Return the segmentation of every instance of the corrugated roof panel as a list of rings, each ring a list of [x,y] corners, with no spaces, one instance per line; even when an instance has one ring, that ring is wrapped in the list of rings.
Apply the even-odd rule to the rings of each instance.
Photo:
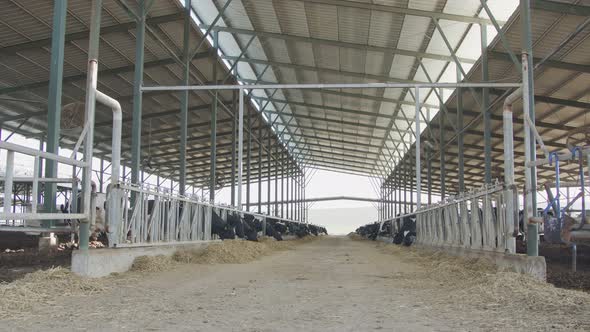
[[[408,7],[413,9],[417,9],[427,11],[441,11],[442,9],[443,3],[446,1],[430,0],[409,0]]]
[[[258,0],[254,1],[250,0],[248,1],[244,1],[244,6],[247,13],[250,18],[251,23],[256,30],[265,31],[276,33],[280,33],[281,31],[280,25],[274,8],[272,0]]]
[[[313,49],[310,43],[291,41],[288,44],[290,52],[291,62],[295,64],[311,66],[315,66],[314,55]]]
[[[396,47],[398,41],[398,37],[401,33],[402,28],[402,24],[404,20],[404,15],[391,13],[387,12],[373,11],[371,13],[371,19],[369,37],[369,45],[384,47],[389,47],[391,48]]]
[[[386,57],[384,53],[370,51],[366,53],[366,57],[365,72],[369,74],[380,75],[385,75],[387,76],[384,69],[386,65],[388,65],[385,61]]]
[[[333,69],[338,70],[340,69],[340,52],[339,47],[328,45],[323,45],[315,47],[315,57],[316,63],[318,67]]]
[[[333,40],[339,40],[338,27],[338,14],[337,7],[328,5],[311,3],[305,3],[305,7],[306,11],[310,34],[315,38]]]
[[[272,41],[266,42],[262,44],[265,45],[266,54],[269,60],[286,63],[290,63],[291,60],[288,49],[287,44],[284,40],[273,39]]]
[[[389,76],[393,77],[397,77],[407,79],[409,78],[413,66],[415,62],[415,58],[398,54],[394,56],[394,57],[389,74]]]
[[[344,7],[338,7],[338,16],[339,40],[344,42],[362,44],[368,44],[369,23],[371,18],[370,11]]]
[[[276,14],[283,33],[300,36],[308,37],[309,33],[306,15],[305,8],[302,2],[294,1],[281,1],[279,2],[274,2]]]
[[[340,70],[349,72],[364,73],[366,60],[366,52],[361,50],[348,48],[340,48]]]
[[[445,20],[439,20],[439,24],[443,31],[447,39],[453,50],[456,48],[462,37],[469,25],[465,23],[449,21]],[[436,29],[434,33],[426,50],[427,52],[436,54],[451,55],[451,53],[438,29]]]
[[[418,51],[422,44],[426,34],[428,27],[430,23],[430,18],[421,17],[406,15],[397,48],[414,51]]]

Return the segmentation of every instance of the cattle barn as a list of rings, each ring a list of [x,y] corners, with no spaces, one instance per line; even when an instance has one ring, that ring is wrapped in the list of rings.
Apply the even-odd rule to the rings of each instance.
[[[0,330],[25,330],[358,331],[381,330],[590,330],[590,35],[590,0],[0,0]]]

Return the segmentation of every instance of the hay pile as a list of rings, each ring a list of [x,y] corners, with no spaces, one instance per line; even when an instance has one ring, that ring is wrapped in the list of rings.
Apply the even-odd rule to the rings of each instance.
[[[140,272],[157,272],[166,271],[172,269],[177,263],[170,257],[163,255],[158,255],[156,256],[140,256],[135,259],[131,268],[131,271]]]
[[[265,237],[257,242],[241,240],[227,240],[217,243],[213,243],[202,249],[182,249],[178,250],[170,257],[162,255],[156,256],[143,256],[136,258],[132,266],[132,271],[141,272],[157,272],[169,270],[175,267],[178,263],[187,264],[238,264],[251,262],[261,257],[272,253],[278,251],[293,249],[295,245],[305,243],[318,238],[309,236],[300,239],[287,241],[275,241],[274,239]]]
[[[105,280],[83,278],[74,274],[67,269],[60,267],[32,272],[26,275],[22,278],[10,283],[4,283],[0,284],[0,319],[11,317],[12,318],[25,318],[25,312],[29,310],[35,305],[55,305],[61,299],[76,295],[90,296],[104,291],[107,289]]]
[[[210,245],[203,249],[189,250],[179,250],[173,256],[173,260],[183,263],[200,264],[238,264],[251,262],[261,257],[277,251],[293,249],[295,245],[311,241],[310,237],[289,241],[277,241],[266,238],[258,242],[239,240],[225,240],[220,243],[215,243]]]
[[[381,244],[376,245],[382,252],[396,255],[406,262],[418,265],[422,271],[405,273],[403,277],[398,279],[400,286],[415,289],[421,289],[430,293],[433,303],[455,303],[458,311],[467,300],[469,307],[485,310],[502,307],[507,308],[514,312],[515,317],[525,317],[528,311],[541,309],[549,311],[555,315],[579,313],[585,315],[590,311],[590,294],[582,292],[557,288],[551,284],[523,274],[498,269],[496,265],[490,260],[458,257],[441,252],[412,247],[411,248]]]

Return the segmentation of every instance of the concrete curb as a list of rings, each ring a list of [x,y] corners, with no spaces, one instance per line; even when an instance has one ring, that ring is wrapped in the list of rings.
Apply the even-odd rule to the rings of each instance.
[[[205,241],[189,243],[171,244],[152,246],[124,247],[120,248],[92,249],[85,251],[77,250],[72,253],[72,263],[71,268],[72,272],[81,276],[94,278],[106,276],[115,272],[120,273],[128,271],[137,257],[144,256],[154,256],[161,255],[172,256],[178,249],[199,249],[204,248],[212,243],[221,242],[220,240],[213,240],[211,241]]]
[[[546,281],[546,264],[545,257],[541,256],[534,257],[521,254],[506,254],[497,252],[493,252],[455,247],[451,247],[416,245],[417,248],[433,251],[443,251],[448,254],[459,257],[470,258],[483,258],[488,259],[501,269],[524,274],[529,275],[539,280]]]

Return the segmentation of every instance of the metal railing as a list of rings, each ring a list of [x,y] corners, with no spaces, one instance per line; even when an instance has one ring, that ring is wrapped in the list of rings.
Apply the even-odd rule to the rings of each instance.
[[[77,190],[79,180],[75,178],[47,178],[39,177],[39,166],[42,159],[54,161],[58,163],[84,169],[91,166],[87,162],[42,151],[3,141],[0,141],[0,150],[6,150],[6,167],[5,176],[0,179],[4,184],[3,210],[0,214],[0,220],[7,220],[6,225],[0,226],[0,230],[7,231],[36,231],[45,232],[70,231],[70,228],[60,228],[52,227],[48,228],[27,226],[27,222],[45,220],[58,220],[81,219],[90,220],[91,216],[91,210],[87,209],[77,213],[45,212],[39,212],[39,184],[43,183],[47,184],[52,183],[68,183],[72,185],[72,190]],[[30,212],[13,212],[13,185],[15,181],[22,182],[30,182],[32,187]],[[14,177],[15,171],[14,166],[15,156],[19,154],[33,157],[33,177]],[[9,221],[16,220],[21,221],[19,227],[9,226]]]
[[[381,224],[380,230],[384,223],[390,221],[392,222],[392,231],[396,231],[405,218],[415,218],[416,226],[416,243],[421,245],[455,247],[477,250],[511,253],[516,253],[515,233],[518,229],[518,210],[511,207],[518,206],[514,201],[510,205],[507,200],[514,200],[518,197],[515,186],[507,187],[500,184],[496,184],[459,196],[449,198],[446,202],[430,205],[412,213],[385,220]]]
[[[152,245],[160,243],[206,241],[211,239],[211,222],[213,206],[209,204],[172,193],[168,190],[157,187],[141,187],[125,183],[121,183],[115,187],[109,186],[107,193],[108,224],[109,228],[108,234],[110,247],[119,247],[143,245]]]
[[[184,243],[213,240],[212,219],[214,213],[226,221],[229,214],[242,214],[246,213],[252,215],[262,222],[262,234],[266,233],[266,218],[278,221],[286,221],[290,223],[302,223],[297,221],[240,210],[234,207],[221,205],[215,205],[201,200],[197,197],[187,197],[172,192],[167,188],[152,186],[139,186],[126,183],[120,183],[116,185],[110,185],[107,189],[107,218],[109,247],[151,246],[161,244]]]
[[[515,228],[514,220],[518,221],[515,211],[507,209],[507,200],[517,196],[515,187],[506,188],[500,184],[484,188],[480,191],[469,193],[436,206],[432,206],[420,211],[416,215],[417,239],[418,244],[438,246],[448,246],[506,253],[515,253]]]

